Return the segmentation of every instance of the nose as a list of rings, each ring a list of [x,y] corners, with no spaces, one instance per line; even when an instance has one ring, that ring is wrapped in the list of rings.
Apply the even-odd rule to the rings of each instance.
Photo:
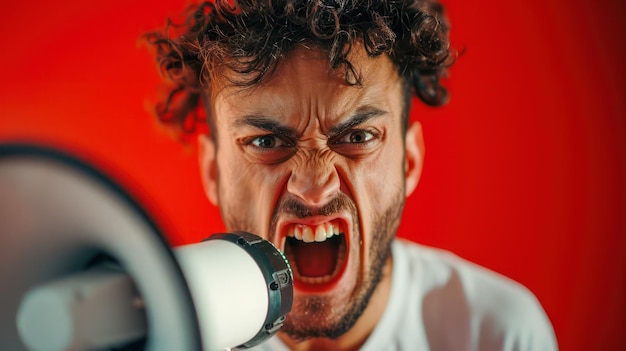
[[[314,153],[304,159],[301,165],[292,172],[287,184],[287,191],[292,194],[298,197],[307,205],[313,207],[319,207],[327,203],[340,189],[340,181],[338,172],[333,162],[323,157]]]

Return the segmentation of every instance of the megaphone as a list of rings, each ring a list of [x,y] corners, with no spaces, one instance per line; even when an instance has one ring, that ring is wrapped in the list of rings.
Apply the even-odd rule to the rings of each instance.
[[[286,258],[270,243],[253,234],[241,232],[215,235],[203,242],[170,249],[160,230],[134,199],[116,183],[95,168],[66,153],[48,148],[21,144],[0,145],[0,350],[107,350],[137,347],[148,350],[220,350],[257,345],[278,331],[291,307],[293,296],[293,276]]]

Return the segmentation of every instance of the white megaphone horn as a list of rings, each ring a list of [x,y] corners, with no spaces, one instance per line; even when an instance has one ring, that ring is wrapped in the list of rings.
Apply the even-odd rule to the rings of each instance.
[[[20,144],[0,144],[0,338],[0,350],[22,351],[93,350],[221,350],[237,347],[245,348],[259,344],[278,331],[291,307],[293,296],[293,276],[285,257],[270,243],[253,234],[242,232],[218,234],[200,243],[170,248],[158,228],[142,208],[118,185],[93,167],[66,154],[49,148]]]

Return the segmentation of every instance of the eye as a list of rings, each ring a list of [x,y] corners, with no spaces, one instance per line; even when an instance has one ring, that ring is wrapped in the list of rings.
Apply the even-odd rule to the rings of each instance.
[[[374,151],[377,147],[381,145],[381,133],[375,129],[354,129],[341,134],[332,140],[332,148],[337,152],[350,157],[360,157],[365,156]]]
[[[285,146],[286,144],[283,140],[273,135],[264,135],[254,138],[251,142],[251,144],[259,148],[265,149],[269,149],[279,147]]]
[[[294,142],[287,138],[279,135],[271,134],[252,136],[243,142],[247,155],[255,162],[270,164],[281,162],[289,158],[295,152]]]
[[[375,138],[374,134],[365,130],[355,130],[347,133],[342,136],[337,142],[339,144],[359,144],[366,143]]]

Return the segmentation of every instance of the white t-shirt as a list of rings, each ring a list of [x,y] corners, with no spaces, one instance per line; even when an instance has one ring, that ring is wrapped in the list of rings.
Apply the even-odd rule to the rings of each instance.
[[[543,309],[533,294],[523,286],[501,275],[460,258],[447,251],[428,247],[398,238],[392,245],[393,265],[390,298],[382,318],[361,349],[367,351],[418,350],[422,351],[509,350],[549,351],[558,350],[553,329]],[[265,343],[251,349],[257,351],[285,351],[289,349],[275,336]]]

